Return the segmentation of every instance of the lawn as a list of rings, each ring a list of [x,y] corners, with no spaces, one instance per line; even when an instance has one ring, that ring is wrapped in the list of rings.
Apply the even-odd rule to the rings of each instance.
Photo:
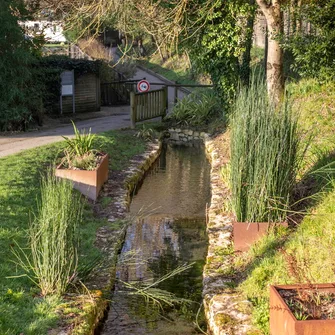
[[[27,247],[27,237],[26,232],[31,218],[36,208],[36,202],[39,197],[40,175],[45,173],[49,166],[53,166],[56,158],[64,146],[64,142],[59,142],[54,144],[27,151],[0,159],[0,257],[1,261],[0,274],[0,334],[14,335],[18,334],[33,335],[46,334],[48,329],[57,324],[59,317],[57,307],[63,302],[61,298],[51,297],[44,298],[39,295],[39,290],[27,277],[23,276],[23,271],[17,266],[11,249],[16,247],[15,242],[22,247]],[[127,131],[111,131],[100,134],[96,140],[97,146],[110,155],[110,168],[115,171],[126,167],[130,158],[145,151],[145,142],[133,136],[133,132]],[[84,222],[81,227],[80,264],[88,264],[101,255],[99,250],[93,246],[96,229],[103,225],[108,225],[107,221],[94,216],[91,205],[85,204]]]

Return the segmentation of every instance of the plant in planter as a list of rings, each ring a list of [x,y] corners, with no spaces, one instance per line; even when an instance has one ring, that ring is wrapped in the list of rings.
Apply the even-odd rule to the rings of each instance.
[[[55,174],[58,177],[71,180],[75,189],[79,190],[82,194],[95,201],[97,199],[99,192],[103,185],[108,179],[108,155],[97,150],[93,149],[93,142],[96,136],[95,134],[91,134],[91,129],[87,134],[85,131],[79,132],[79,131],[72,121],[75,137],[73,138],[64,137],[67,144],[67,146],[64,150],[64,156],[59,165],[57,166]]]
[[[245,250],[273,225],[282,224],[286,225],[286,215],[290,202],[290,197],[295,180],[299,157],[298,153],[299,141],[297,130],[297,117],[292,114],[291,109],[287,101],[283,102],[280,108],[273,106],[267,97],[265,83],[253,79],[249,87],[241,89],[235,103],[234,112],[231,119],[231,174],[232,205],[237,219],[233,231],[235,250]]]
[[[285,334],[290,335],[310,334],[317,335],[335,334],[335,283],[317,284],[311,284],[315,282],[311,270],[311,259],[305,254],[299,256],[296,249],[288,251],[282,248],[281,252],[287,264],[287,269],[294,282],[299,283],[304,283],[306,284],[283,285],[278,285],[270,286],[270,331],[271,335]]]
[[[284,285],[270,286],[270,335],[326,335],[335,333],[335,283],[333,284],[314,284]]]

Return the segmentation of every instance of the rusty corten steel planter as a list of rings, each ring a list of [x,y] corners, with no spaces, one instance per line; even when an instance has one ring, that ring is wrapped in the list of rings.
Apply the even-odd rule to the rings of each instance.
[[[73,181],[73,187],[89,198],[95,201],[103,185],[108,179],[108,156],[107,154],[102,157],[102,159],[100,163],[96,170],[89,171],[87,170],[82,170],[64,169],[59,166],[56,168],[55,175],[57,177],[64,178]]]
[[[270,228],[281,225],[285,227],[288,226],[287,222],[276,223],[262,222],[257,223],[256,221],[251,223],[247,222],[233,222],[233,235],[234,247],[235,251],[245,251],[249,250],[251,244],[252,244],[258,240],[268,232]]]
[[[298,285],[280,285],[270,286],[270,335],[335,335],[335,320],[331,319],[327,320],[307,320],[301,321],[297,320],[283,299],[278,292],[278,290],[311,288],[310,285],[296,284]],[[321,292],[328,292],[335,293],[335,284],[313,284],[312,287]]]

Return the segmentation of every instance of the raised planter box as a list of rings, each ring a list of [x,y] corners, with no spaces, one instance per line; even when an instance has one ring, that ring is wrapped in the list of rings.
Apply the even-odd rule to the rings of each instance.
[[[238,222],[233,222],[233,235],[234,247],[235,251],[245,251],[249,250],[251,244],[252,244],[258,240],[267,233],[270,229],[280,225],[286,227],[288,226],[287,222],[276,223],[262,222],[258,223]]]
[[[306,289],[310,289],[311,285],[305,285],[302,284],[298,285],[282,285],[270,286],[270,335],[335,335],[335,320],[305,320],[303,321],[297,320],[277,290]],[[335,293],[335,284],[316,284],[311,287],[321,292],[326,292]]]
[[[60,166],[57,167],[55,173],[56,177],[67,179],[73,181],[73,187],[89,198],[95,201],[103,185],[108,179],[108,156],[107,154],[102,157],[102,159],[100,163],[96,170],[89,171],[85,170],[81,170],[65,169]]]

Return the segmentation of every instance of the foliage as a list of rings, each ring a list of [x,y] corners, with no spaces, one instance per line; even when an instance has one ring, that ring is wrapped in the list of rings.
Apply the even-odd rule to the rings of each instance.
[[[138,138],[144,139],[146,141],[152,141],[156,136],[157,135],[154,129],[146,126],[145,124],[142,124],[142,126],[134,136]]]
[[[192,126],[204,126],[208,124],[213,118],[218,117],[224,117],[222,110],[220,98],[217,95],[214,90],[208,89],[200,89],[193,92],[177,102],[172,111],[166,118],[166,120],[171,121],[176,124]]]
[[[66,70],[74,70],[77,77],[87,73],[94,73],[99,75],[100,71],[101,61],[95,61],[84,59],[72,59],[66,56],[62,55],[53,55],[51,56],[43,57],[40,61],[40,66],[57,69],[60,73]]]
[[[291,193],[295,182],[299,156],[298,152],[299,138],[297,131],[297,117],[292,114],[288,101],[283,102],[282,107],[278,110],[268,102],[265,84],[254,79],[251,83],[249,88],[241,88],[234,107],[234,113],[231,119],[231,178],[233,207],[238,221],[259,222],[267,221],[272,222],[284,221],[289,207]]]
[[[22,29],[18,23],[18,19],[24,19],[24,9],[22,1],[9,0],[5,0],[0,3],[0,71],[0,130],[25,130],[34,117],[39,122],[42,107],[41,100],[41,84],[38,80],[38,72],[36,66],[35,47],[34,40],[26,39]]]
[[[242,65],[242,61],[243,55],[246,50],[246,46],[251,35],[252,31],[247,25],[249,19],[253,17],[256,8],[247,1],[219,0],[213,6],[213,11],[206,14],[205,21],[202,28],[194,38],[190,40],[190,55],[197,68],[209,74],[214,84],[226,102],[231,102],[237,86],[238,79],[246,69]]]
[[[125,60],[121,60],[116,63],[116,64],[112,62],[103,62],[101,63],[100,74],[100,79],[101,83],[109,83],[113,81],[119,81],[126,80],[131,78],[135,75],[136,71],[136,66],[135,62],[134,62],[129,59]]]
[[[75,135],[74,138],[70,138],[63,136],[66,142],[67,146],[64,150],[65,156],[62,161],[62,165],[67,168],[71,169],[76,168],[86,170],[93,170],[97,167],[98,161],[97,151],[93,149],[94,147],[93,142],[97,135],[91,133],[91,128],[87,134],[84,128],[81,133],[72,121],[73,126]]]
[[[63,136],[66,142],[67,146],[66,150],[72,155],[78,156],[82,156],[93,150],[93,140],[95,139],[96,135],[91,133],[91,129],[90,127],[88,134],[84,128],[81,133],[76,126],[72,120],[72,123],[75,136],[74,138],[70,138]]]
[[[335,24],[334,14],[335,8],[335,0],[322,0],[320,1],[311,1],[303,2],[300,12],[301,20],[307,21],[312,26],[311,31],[307,32],[306,29],[302,29],[293,36],[287,39],[284,44],[285,48],[293,53],[295,60],[293,65],[293,69],[298,72],[301,76],[318,78],[324,81],[328,79],[334,79],[335,59],[335,34],[334,30]]]
[[[46,177],[42,177],[41,188],[41,201],[38,207],[38,212],[29,228],[29,244],[31,252],[31,257],[21,249],[22,253],[17,252],[14,248],[14,253],[23,269],[28,273],[29,278],[35,282],[39,287],[43,296],[54,294],[60,296],[65,292],[69,284],[76,276],[78,261],[79,225],[82,219],[82,206],[79,195],[73,190],[71,182],[64,180],[57,180],[51,170]]]

